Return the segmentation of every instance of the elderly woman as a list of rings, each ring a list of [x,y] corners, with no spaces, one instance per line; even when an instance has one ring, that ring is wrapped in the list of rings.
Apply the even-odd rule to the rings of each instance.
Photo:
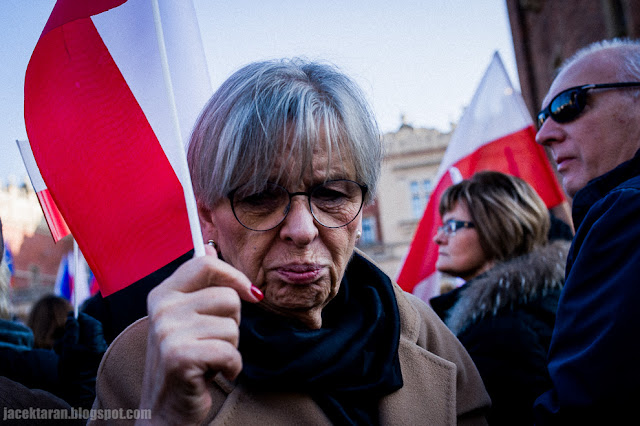
[[[360,235],[362,206],[373,199],[380,167],[381,146],[376,124],[360,90],[351,80],[330,66],[300,60],[253,63],[234,73],[208,101],[194,129],[187,154],[204,237],[211,247],[209,255],[188,261],[148,295],[148,317],[133,324],[114,341],[104,358],[98,378],[96,408],[140,408],[152,410],[152,419],[161,423],[266,424],[427,424],[483,423],[489,400],[476,368],[461,345],[427,305],[405,293],[354,247]]]
[[[442,195],[439,208],[444,224],[434,238],[439,247],[439,256],[436,264],[437,270],[467,280],[462,287],[430,300],[431,305],[465,346],[479,370],[492,400],[492,406],[488,416],[491,425],[524,425],[533,423],[532,408],[534,400],[545,389],[549,379],[546,368],[546,357],[555,318],[555,313],[564,278],[564,267],[570,241],[548,242],[549,214],[543,201],[524,180],[500,173],[488,171],[477,173],[472,177],[448,188]]]

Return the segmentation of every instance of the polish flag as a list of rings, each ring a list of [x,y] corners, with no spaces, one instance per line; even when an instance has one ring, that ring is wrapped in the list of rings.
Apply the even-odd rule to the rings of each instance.
[[[28,141],[24,140],[17,140],[16,142],[30,180],[35,191],[42,209],[45,219],[55,243],[71,233],[60,212],[52,198],[50,193],[46,186],[38,168],[30,146]]]
[[[436,178],[437,184],[429,199],[425,212],[417,228],[397,280],[404,291],[413,292],[426,301],[439,293],[435,265],[438,255],[438,247],[432,240],[442,223],[438,209],[440,198],[446,188],[483,170],[495,170],[522,178],[534,188],[550,209],[565,201],[565,197],[543,148],[535,142],[535,128],[522,96],[514,90],[498,52],[496,52],[481,81],[469,106],[463,114],[458,125],[455,129],[442,161]]]
[[[102,296],[114,295],[167,266],[205,252],[187,166],[184,146],[199,112],[212,93],[193,3],[189,0],[58,0],[34,50],[25,76],[25,120],[28,139],[43,182],[76,240],[99,284]]]

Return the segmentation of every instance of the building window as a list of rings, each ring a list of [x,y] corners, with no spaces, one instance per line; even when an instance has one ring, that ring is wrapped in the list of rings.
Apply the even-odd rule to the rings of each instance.
[[[422,217],[425,208],[430,195],[433,189],[432,181],[429,179],[424,179],[421,183],[418,181],[410,181],[410,197],[412,217],[417,220]]]
[[[422,201],[420,195],[419,185],[417,181],[411,181],[410,184],[411,209],[412,213],[412,217],[417,219],[422,215],[423,209]]]
[[[376,220],[375,216],[366,216],[368,217],[363,217],[362,222],[362,235],[360,241],[360,243],[364,245],[369,244],[373,244],[377,242],[377,227]]]
[[[423,189],[425,197],[425,202],[427,201],[433,189],[432,181],[430,179],[426,179],[424,180],[423,181]]]

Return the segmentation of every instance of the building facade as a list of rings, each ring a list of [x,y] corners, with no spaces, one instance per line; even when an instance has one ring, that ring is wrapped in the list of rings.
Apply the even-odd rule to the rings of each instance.
[[[441,161],[450,139],[451,133],[443,133],[435,129],[417,128],[404,124],[397,131],[384,134],[383,141],[385,152],[379,183],[378,195],[373,205],[367,207],[363,213],[363,234],[358,246],[368,255],[394,280],[397,276],[427,202],[436,184],[435,179]]]
[[[18,183],[16,179],[11,179],[7,185],[0,188],[0,217],[2,221],[3,235],[7,247],[11,254],[13,271],[11,282],[12,286],[11,300],[15,313],[23,317],[33,301],[45,294],[52,293],[61,259],[64,255],[73,250],[73,242],[71,237],[67,237],[55,244],[45,220],[39,203],[30,183]]]

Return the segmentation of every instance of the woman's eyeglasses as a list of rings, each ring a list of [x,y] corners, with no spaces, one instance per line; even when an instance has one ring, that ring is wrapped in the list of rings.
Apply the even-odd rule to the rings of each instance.
[[[318,223],[328,228],[339,228],[345,226],[354,220],[362,209],[367,187],[351,180],[341,179],[337,180],[330,180],[315,186],[304,192],[296,192],[292,193],[280,185],[268,182],[260,192],[253,192],[249,186],[242,186],[235,189],[228,194],[233,212],[238,222],[246,228],[257,231],[266,231],[274,228],[284,221],[290,210],[292,197],[297,196],[307,196],[311,213]]]
[[[640,82],[621,82],[619,83],[590,84],[568,88],[555,96],[548,105],[537,114],[537,126],[539,130],[546,120],[550,117],[555,121],[559,123],[565,123],[570,122],[576,119],[584,109],[586,105],[587,91],[595,89],[603,89],[624,88],[640,86]]]
[[[464,228],[473,228],[475,227],[474,223],[467,221],[462,221],[450,219],[450,220],[446,221],[442,226],[438,227],[438,233],[444,233],[448,237],[454,236],[457,231]]]

